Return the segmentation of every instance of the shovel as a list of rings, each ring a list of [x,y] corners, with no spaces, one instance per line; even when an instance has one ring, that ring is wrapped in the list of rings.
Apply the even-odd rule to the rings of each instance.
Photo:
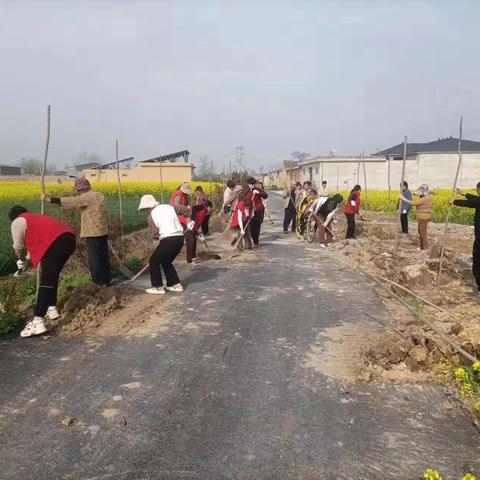
[[[110,241],[108,241],[108,244],[111,251],[114,257],[118,263],[118,268],[121,273],[127,278],[130,279],[133,277],[133,273],[126,266],[122,264],[121,260]]]

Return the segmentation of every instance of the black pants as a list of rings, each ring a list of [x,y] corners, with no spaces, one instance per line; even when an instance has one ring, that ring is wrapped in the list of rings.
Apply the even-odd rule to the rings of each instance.
[[[252,239],[254,243],[254,245],[258,246],[259,244],[259,239],[261,230],[261,226],[263,219],[263,210],[259,210],[259,211],[254,212],[254,216],[252,218],[250,222],[250,231]]]
[[[355,219],[355,214],[349,214],[345,213],[345,214],[347,221],[347,226],[346,239],[355,239],[355,232],[356,228]]]
[[[162,281],[161,268],[163,269],[167,286],[172,286],[178,284],[180,281],[177,273],[172,263],[182,249],[184,241],[184,236],[174,236],[161,239],[159,244],[150,258],[149,263],[150,269],[151,285],[154,287],[162,287]]]
[[[206,215],[203,221],[202,220],[201,228],[202,232],[204,235],[208,235],[209,233],[209,223],[210,215]]]
[[[186,225],[182,225],[184,232],[184,237],[186,245],[187,263],[191,263],[196,256],[197,237],[196,233],[192,230],[186,229]]]
[[[409,233],[408,217],[408,213],[402,213],[401,216],[401,223],[402,233],[407,234]]]
[[[474,242],[473,251],[473,264],[472,269],[478,290],[480,291],[480,239],[476,239]]]
[[[45,253],[41,260],[41,265],[40,282],[37,301],[34,310],[34,316],[45,317],[49,306],[56,306],[57,300],[57,293],[60,273],[64,265],[75,249],[76,244],[76,240],[74,235],[70,233],[64,233],[53,242]]]
[[[108,286],[111,280],[111,273],[108,240],[108,236],[93,237],[86,237],[89,264],[92,281],[99,285],[106,285]]]
[[[287,232],[289,228],[289,224],[292,223],[292,232],[294,232],[296,227],[296,210],[294,207],[290,206],[289,207],[284,209],[284,217],[283,228],[284,232]]]

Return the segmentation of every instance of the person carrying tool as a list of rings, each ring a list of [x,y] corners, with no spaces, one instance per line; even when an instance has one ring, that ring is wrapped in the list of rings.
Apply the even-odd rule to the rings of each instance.
[[[404,201],[401,201],[401,216],[400,214],[402,234],[409,234],[408,215],[412,207],[411,205]],[[402,187],[403,196],[408,200],[412,200],[412,194],[409,189],[407,181],[404,181]]]
[[[171,205],[158,204],[154,206],[151,195],[145,195],[141,198],[138,210],[148,213],[151,217],[153,224],[157,227],[160,241],[149,260],[151,287],[146,290],[146,293],[152,294],[163,295],[166,291],[183,292],[184,289],[180,281],[173,262],[182,249],[184,242],[184,232],[175,208]],[[161,268],[163,270],[166,281],[166,287],[163,286]]]
[[[428,224],[431,218],[433,206],[432,194],[427,184],[423,184],[417,189],[416,194],[420,198],[417,200],[410,200],[406,198],[404,194],[400,194],[400,200],[408,204],[416,207],[416,214],[418,226],[419,240],[419,250],[425,253],[429,252],[428,229]]]
[[[41,334],[46,332],[45,318],[54,320],[60,317],[57,307],[57,293],[60,273],[65,263],[75,250],[76,242],[75,233],[71,227],[47,215],[30,213],[22,206],[18,205],[11,208],[9,215],[11,222],[11,230],[13,245],[17,258],[17,268],[20,273],[27,267],[27,251],[32,264],[36,268],[41,262],[40,278],[37,299],[34,309],[34,318],[26,324],[20,334],[23,338]]]
[[[201,224],[201,231],[204,236],[209,236],[209,221],[213,205],[211,201],[209,200],[207,195],[204,192],[202,186],[196,186],[195,191],[197,196],[196,201],[196,205],[201,205],[206,207],[207,211]]]
[[[93,190],[89,181],[84,176],[75,180],[74,186],[79,195],[67,197],[52,197],[45,195],[41,195],[40,199],[58,205],[64,210],[80,210],[80,218],[81,222],[80,233],[80,238],[85,238],[87,247],[89,265],[92,281],[98,285],[109,286],[111,279],[111,273],[108,237],[109,232],[107,203],[104,195],[100,192]]]
[[[327,244],[333,239],[333,234],[331,225],[342,201],[343,201],[343,196],[339,194],[336,194],[332,197],[318,197],[314,202],[311,207],[318,230],[320,246],[322,248],[327,248]]]
[[[351,191],[347,200],[344,211],[346,217],[347,223],[346,239],[356,239],[356,228],[355,215],[360,214],[360,208],[361,200],[360,196],[361,192],[361,186],[356,184]]]
[[[250,232],[250,218],[252,207],[252,203],[246,196],[244,193],[240,193],[236,207],[230,222],[230,228],[236,232],[237,236],[234,243],[237,243],[237,248],[241,251],[246,248],[251,249],[253,248],[253,243]]]
[[[262,222],[263,222],[264,212],[264,208],[263,199],[268,198],[268,193],[259,187],[258,187],[255,179],[251,177],[247,180],[248,190],[245,197],[252,203],[253,214],[250,222],[251,236],[253,240],[254,246],[253,248],[258,248]]]
[[[282,197],[284,201],[284,213],[283,230],[286,235],[289,231],[289,226],[291,222],[291,231],[294,232],[296,227],[296,216],[295,199],[295,195],[296,183],[292,182],[291,186],[289,189],[285,183],[285,188],[282,194]]]
[[[457,189],[457,193],[465,198],[464,200],[451,198],[450,203],[456,206],[462,207],[473,208],[475,209],[474,222],[474,230],[475,238],[473,246],[473,257],[472,270],[476,285],[477,294],[480,296],[480,182],[478,182],[476,186],[477,195],[467,193],[460,189]]]
[[[312,188],[312,182],[310,181],[305,181],[301,190],[300,189],[300,193],[296,195],[297,220],[299,218],[298,215],[298,210],[300,206],[300,205],[303,201],[309,194]]]

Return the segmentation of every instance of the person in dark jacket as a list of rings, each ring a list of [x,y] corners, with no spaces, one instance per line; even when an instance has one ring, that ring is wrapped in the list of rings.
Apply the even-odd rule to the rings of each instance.
[[[290,222],[292,224],[291,231],[294,232],[296,228],[296,218],[295,195],[296,184],[294,181],[289,189],[285,183],[285,189],[282,194],[282,198],[284,201],[284,213],[283,230],[285,234],[288,234]]]
[[[451,199],[450,203],[456,206],[471,208],[475,208],[474,224],[475,238],[473,246],[473,260],[472,269],[476,284],[478,293],[480,296],[480,182],[478,182],[476,186],[477,195],[470,194],[463,191],[461,189],[457,189],[457,193],[465,197],[465,200],[457,199]]]
[[[351,191],[347,200],[344,211],[347,221],[347,226],[346,239],[356,239],[356,230],[355,215],[360,213],[360,209],[361,199],[360,200],[361,186],[356,184]]]
[[[251,234],[254,244],[254,248],[258,248],[262,222],[264,215],[264,205],[262,200],[268,198],[267,192],[257,186],[257,181],[253,178],[249,178],[247,181],[248,187],[248,191],[245,196],[253,205],[253,215],[250,222]]]
[[[401,222],[402,234],[409,234],[408,215],[412,207],[410,204],[404,201],[401,201]],[[403,196],[408,200],[412,200],[413,198],[411,191],[409,189],[408,183],[404,180],[402,188]]]
[[[326,248],[328,243],[333,239],[333,233],[331,228],[331,224],[339,207],[343,200],[343,196],[339,194],[336,194],[331,197],[318,197],[313,204],[311,208],[318,228],[320,247],[322,248]]]

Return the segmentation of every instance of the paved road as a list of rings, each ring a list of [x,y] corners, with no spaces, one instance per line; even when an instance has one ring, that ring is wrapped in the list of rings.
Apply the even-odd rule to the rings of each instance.
[[[328,341],[320,334],[342,322],[351,323],[352,333],[363,322],[389,322],[383,306],[363,279],[355,272],[339,267],[329,256],[280,232],[278,220],[274,227],[265,223],[264,246],[244,262],[236,261],[230,266],[222,261],[199,267],[188,280],[188,289],[182,298],[168,303],[170,315],[160,331],[145,336],[62,339],[46,342],[36,339],[6,338],[0,344],[0,479],[129,479],[354,479],[415,479],[426,467],[435,466],[449,478],[458,478],[465,464],[480,466],[478,432],[461,409],[446,412],[441,405],[451,397],[438,386],[430,383],[419,385],[345,384],[331,376],[327,361],[324,371],[307,367],[306,360],[313,345]],[[68,428],[58,422],[67,414],[78,419]],[[280,210],[280,201],[272,199],[271,210]]]

